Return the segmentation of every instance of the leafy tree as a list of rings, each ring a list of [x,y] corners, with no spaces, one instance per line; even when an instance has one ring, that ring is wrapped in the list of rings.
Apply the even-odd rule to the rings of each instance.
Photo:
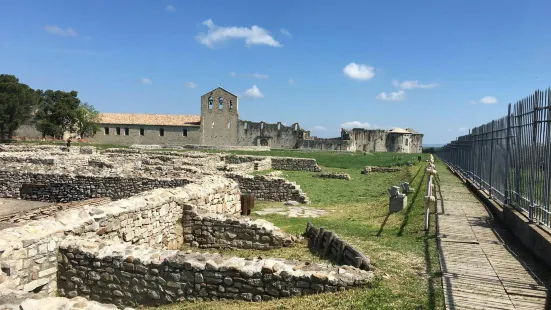
[[[36,115],[37,124],[36,125],[38,130],[45,136],[62,137],[64,132],[68,131],[72,132],[76,129],[76,125],[78,122],[79,110],[81,103],[77,96],[79,92],[75,91],[67,92],[56,90],[58,91],[48,90],[44,92],[40,91],[41,97],[41,103]]]
[[[75,125],[75,131],[82,137],[89,136],[93,136],[99,128],[98,124],[99,122],[99,112],[91,105],[84,103],[79,106],[77,113],[77,122]]]
[[[0,74],[0,138],[11,140],[15,131],[25,122],[31,118],[39,99],[38,93],[25,84],[19,83],[19,80],[13,75]]]

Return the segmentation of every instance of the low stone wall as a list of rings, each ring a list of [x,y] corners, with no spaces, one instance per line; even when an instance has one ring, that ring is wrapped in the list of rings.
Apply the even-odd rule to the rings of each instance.
[[[170,188],[183,186],[192,182],[189,178],[161,179],[155,178],[112,176],[92,176],[31,172],[14,170],[0,170],[0,198],[20,198],[28,200],[44,201],[49,202],[67,202],[100,197],[108,197],[114,199],[120,199],[132,196],[139,193],[156,188]]]
[[[67,240],[60,245],[59,280],[59,295],[68,297],[81,296],[97,301],[111,303],[120,306],[132,306],[143,305],[156,306],[178,301],[225,300],[266,301],[281,297],[300,296],[328,292],[340,291],[364,285],[372,281],[374,273],[350,267],[340,268],[324,264],[305,264],[277,259],[259,259],[227,258],[217,254],[170,251],[154,251],[147,247],[103,244],[99,242],[76,240]]]
[[[225,162],[231,164],[238,164],[250,162],[258,162],[270,157],[271,163],[271,167],[267,169],[285,170],[298,171],[307,171],[318,172],[322,170],[317,164],[316,159],[306,158],[283,157],[267,156],[261,156],[239,155],[225,155]]]
[[[0,282],[6,287],[27,292],[34,292],[38,296],[54,295],[57,289],[56,273],[57,271],[57,248],[60,241],[64,238],[64,234],[59,223],[50,222],[40,226],[28,225],[21,229],[14,230],[8,229],[0,231],[0,266],[2,271],[0,273]]]
[[[307,223],[307,227],[304,236],[308,238],[308,245],[311,251],[317,254],[321,257],[332,261],[339,265],[347,265],[362,269],[363,270],[372,270],[370,259],[361,252],[339,238],[336,234],[326,230],[323,228],[317,228],[310,223]]]
[[[68,150],[65,146],[59,145],[44,145],[28,143],[29,144],[0,144],[0,152],[46,152],[54,154],[66,153],[85,154],[94,154],[98,151],[94,146],[71,146]]]
[[[399,167],[387,167],[369,166],[365,166],[363,172],[362,170],[362,174],[367,174],[373,172],[396,172],[401,170],[401,168]]]
[[[43,165],[53,165],[55,164],[55,160],[54,158],[42,157],[30,157],[24,156],[8,155],[4,155],[4,153],[0,153],[0,163],[29,163]]]
[[[297,239],[296,237],[284,233],[277,227],[271,223],[261,219],[253,220],[247,217],[231,217],[219,214],[204,214],[200,215],[194,212],[186,212],[184,215],[184,234],[185,243],[195,247],[206,248],[235,248],[265,250],[292,246]]]
[[[52,294],[55,290],[55,272],[56,250],[58,242],[67,236],[75,236],[85,240],[93,238],[135,245],[146,244],[153,247],[175,249],[183,245],[183,231],[182,222],[184,206],[194,205],[188,210],[197,213],[235,213],[240,211],[239,189],[235,182],[222,177],[207,177],[197,184],[190,184],[182,188],[168,189],[155,189],[128,199],[116,201],[98,206],[87,206],[58,213],[52,217],[28,223],[22,226],[0,230],[0,265],[9,269],[6,281],[14,288],[27,291],[43,286],[42,291]]]
[[[349,174],[345,173],[322,173],[318,174],[311,175],[314,177],[329,179],[337,179],[350,180],[351,178]]]
[[[278,170],[306,171],[317,172],[321,171],[321,168],[317,165],[317,161],[315,159],[307,158],[280,157],[272,157],[272,168]]]
[[[279,177],[271,177],[263,175],[257,175],[253,176],[244,174],[228,172],[225,176],[236,181],[239,185],[241,192],[254,194],[255,198],[259,200],[272,201],[285,201],[292,200],[305,204],[309,203],[309,199],[296,183],[288,181],[286,179]]]

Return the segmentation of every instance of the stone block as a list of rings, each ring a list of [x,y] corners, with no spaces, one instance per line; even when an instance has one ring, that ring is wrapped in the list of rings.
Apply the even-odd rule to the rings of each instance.
[[[404,196],[390,197],[389,200],[389,213],[398,212],[406,208],[407,204],[407,196],[403,195]]]

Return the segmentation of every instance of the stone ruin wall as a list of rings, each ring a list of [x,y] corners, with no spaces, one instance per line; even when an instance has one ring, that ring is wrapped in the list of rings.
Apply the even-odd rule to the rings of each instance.
[[[294,182],[287,181],[286,179],[279,177],[273,177],[261,175],[257,175],[253,176],[239,173],[227,172],[225,176],[236,181],[239,185],[239,187],[243,193],[249,193],[254,194],[255,199],[267,201],[285,201],[292,200],[306,204],[310,202],[306,194],[301,190],[299,185]]]
[[[374,273],[346,266],[340,268],[324,264],[297,265],[297,262],[274,259],[246,259],[237,257],[229,258],[214,254],[155,250],[150,248],[134,247],[98,242],[82,242],[68,239],[60,245],[59,280],[59,295],[69,297],[82,296],[88,299],[114,304],[120,307],[143,305],[156,306],[178,301],[226,300],[267,301],[280,297],[302,296],[326,292],[335,292],[365,285],[373,279]]]
[[[297,239],[296,237],[281,232],[280,229],[269,222],[261,219],[253,220],[247,217],[229,217],[225,215],[215,214],[198,214],[195,212],[188,212],[184,214],[184,237],[186,243],[193,247],[208,248],[231,248],[246,249],[267,250],[292,246]]]
[[[0,198],[20,198],[28,200],[34,200],[52,202],[65,202],[89,199],[89,198],[108,197],[114,199],[126,198],[151,189],[158,188],[170,188],[183,186],[192,182],[189,178],[175,179],[160,179],[152,178],[104,176],[68,175],[64,174],[27,172],[18,170],[0,170]]]
[[[265,122],[255,122],[239,120],[237,123],[237,145],[242,146],[248,146],[252,145],[259,146],[267,146],[278,149],[279,148],[292,149],[297,148],[304,135],[309,135],[309,132],[303,130],[298,123],[295,123],[290,126],[286,126],[279,122],[274,124],[270,124]]]
[[[318,228],[308,222],[304,236],[308,239],[308,245],[311,251],[317,254],[322,258],[328,259],[339,265],[343,264],[366,270],[372,270],[370,259],[363,254],[363,253],[339,238],[339,236],[334,233],[323,228]]]
[[[82,240],[92,239],[105,240],[132,245],[142,244],[155,248],[178,249],[183,243],[183,229],[182,222],[184,206],[192,206],[193,212],[230,214],[239,212],[239,190],[235,182],[219,177],[206,178],[199,184],[191,184],[179,189],[157,189],[123,200],[116,201],[100,206],[84,207],[59,213],[55,216],[28,223],[22,226],[9,228],[0,231],[0,264],[9,284],[14,288],[28,292],[39,288],[42,294],[53,294],[56,290],[56,273],[55,273],[57,250],[60,241],[69,236],[78,237]]]
[[[318,165],[316,160],[311,158],[278,157],[276,156],[261,156],[239,155],[226,155],[224,159],[226,163],[235,164],[239,164],[253,162],[260,162],[268,158],[271,160],[271,169],[280,170],[303,171],[308,171],[317,172],[322,170]],[[258,170],[264,170],[263,168]]]

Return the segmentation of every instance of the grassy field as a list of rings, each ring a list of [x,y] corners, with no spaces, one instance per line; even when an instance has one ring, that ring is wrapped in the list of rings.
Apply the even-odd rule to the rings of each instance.
[[[371,258],[375,268],[377,280],[371,287],[351,290],[345,292],[276,300],[268,302],[254,303],[237,301],[221,302],[181,303],[156,308],[164,310],[197,309],[228,309],[232,310],[267,309],[438,309],[443,307],[443,292],[441,283],[440,270],[435,234],[434,216],[430,232],[423,231],[424,196],[426,179],[423,173],[423,163],[403,167],[402,171],[393,173],[374,173],[367,175],[360,174],[359,168],[366,164],[381,163],[385,165],[400,164],[418,155],[379,154],[373,155],[352,155],[311,152],[312,153],[293,153],[299,157],[315,157],[325,171],[336,171],[350,173],[352,181],[319,179],[312,177],[312,173],[304,172],[284,171],[284,177],[297,182],[308,195],[312,202],[310,206],[315,208],[329,211],[327,216],[312,219],[290,218],[279,215],[262,216],[287,232],[302,234],[308,221],[333,231],[348,242],[360,249]],[[223,250],[223,254],[250,257],[279,257],[312,261],[320,260],[309,253],[304,242],[291,248],[280,249],[268,252],[247,250]],[[416,191],[408,196],[408,204],[405,210],[391,215],[387,213],[388,207],[387,188],[409,180]],[[282,205],[281,203],[257,202],[255,210]]]

